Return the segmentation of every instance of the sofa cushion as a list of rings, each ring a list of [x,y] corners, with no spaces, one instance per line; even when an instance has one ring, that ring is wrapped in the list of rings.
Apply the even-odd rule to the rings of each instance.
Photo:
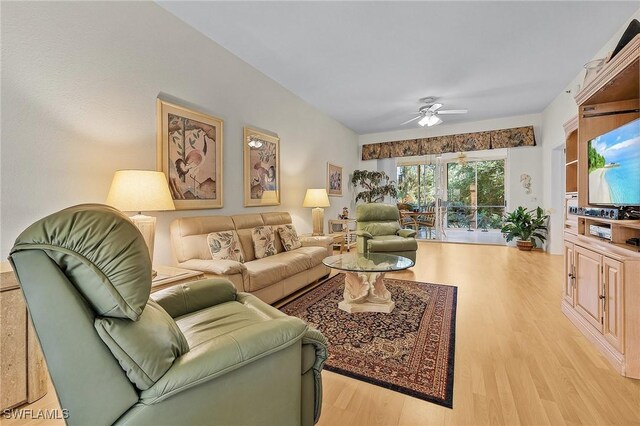
[[[379,236],[372,239],[368,240],[369,250],[373,252],[387,252],[410,251],[417,251],[417,241],[413,238],[404,238],[399,236],[391,235],[389,236]]]
[[[302,245],[299,239],[296,231],[292,224],[285,224],[287,225],[282,225],[277,228],[281,239],[282,245],[285,251],[290,251],[302,247]]]
[[[399,222],[395,221],[388,221],[386,222],[371,222],[362,224],[361,230],[369,233],[373,236],[395,235],[400,230],[400,226]]]
[[[276,228],[281,225],[291,224],[292,220],[290,214],[286,212],[267,212],[265,213],[261,213],[262,218],[265,225],[270,225]],[[276,232],[275,242],[276,250],[279,253],[285,251],[280,236],[278,232]]]
[[[207,243],[213,260],[232,260],[244,263],[244,258],[237,234],[235,230],[213,232],[207,235]]]
[[[313,246],[306,246],[295,250],[295,253],[302,253],[309,257],[311,262],[311,267],[314,267],[322,263],[322,260],[327,257],[327,250],[325,247]]]
[[[255,291],[287,278],[286,264],[281,261],[282,257],[278,255],[255,260],[244,264],[246,266],[249,277],[249,282],[248,291]],[[246,285],[245,286],[245,290],[247,290]]]
[[[172,221],[170,227],[172,248],[178,262],[183,262],[192,259],[210,259],[211,257],[207,241],[207,235],[213,232],[229,230],[235,228],[234,223],[230,217],[226,216],[222,216],[212,215],[213,216],[190,217],[179,218]],[[244,253],[246,258],[246,250]]]
[[[278,255],[273,258],[278,260],[277,261],[286,264],[285,272],[286,270],[286,276],[282,278],[284,279],[304,271],[311,268],[312,266],[311,258],[305,254],[297,251],[299,250],[295,250],[295,251],[279,253]]]
[[[189,346],[185,337],[174,321],[161,306],[153,300],[149,300],[139,319],[135,322],[128,319],[97,317],[94,322],[94,326],[103,341],[118,361],[130,380],[141,390],[149,389],[172,365],[174,360],[189,351]]]
[[[256,259],[261,259],[276,254],[274,229],[270,226],[258,226],[252,229],[252,238],[254,249]]]
[[[238,235],[246,263],[256,259],[254,252],[252,233],[253,228],[265,225],[261,214],[242,214],[238,215],[230,216]]]

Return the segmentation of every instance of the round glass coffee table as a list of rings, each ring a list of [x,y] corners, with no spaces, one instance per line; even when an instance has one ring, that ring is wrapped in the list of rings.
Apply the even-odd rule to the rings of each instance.
[[[395,302],[391,300],[391,295],[384,283],[384,276],[386,272],[405,270],[415,265],[414,261],[405,257],[382,253],[348,253],[328,257],[323,260],[323,264],[331,268],[345,271],[345,279],[344,300],[337,305],[342,310],[350,313],[359,312],[378,312],[391,313],[395,306]]]

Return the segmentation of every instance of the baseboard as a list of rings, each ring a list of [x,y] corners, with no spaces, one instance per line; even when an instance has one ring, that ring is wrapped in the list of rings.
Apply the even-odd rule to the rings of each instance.
[[[578,329],[609,361],[618,373],[625,375],[625,369],[624,356],[616,350],[605,340],[604,336],[592,327],[590,323],[586,320],[570,306],[564,299],[561,306],[562,311],[572,324],[578,328]]]

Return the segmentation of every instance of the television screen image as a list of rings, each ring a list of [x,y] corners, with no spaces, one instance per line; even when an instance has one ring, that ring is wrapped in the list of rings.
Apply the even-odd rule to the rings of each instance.
[[[589,194],[589,204],[624,206],[640,206],[640,118],[614,130],[590,140],[588,144]]]

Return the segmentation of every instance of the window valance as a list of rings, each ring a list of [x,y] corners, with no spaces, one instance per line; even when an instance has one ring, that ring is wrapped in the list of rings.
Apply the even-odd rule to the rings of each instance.
[[[410,156],[428,155],[453,152],[473,151],[536,145],[533,126],[513,128],[442,136],[426,138],[414,139],[368,144],[362,146],[362,160],[368,160]]]

